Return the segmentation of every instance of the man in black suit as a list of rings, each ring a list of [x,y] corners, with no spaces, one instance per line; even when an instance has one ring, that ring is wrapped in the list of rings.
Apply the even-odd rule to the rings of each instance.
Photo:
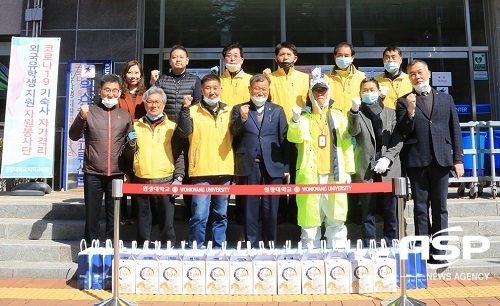
[[[410,93],[398,99],[397,104],[397,127],[402,134],[406,135],[406,140],[401,154],[401,158],[411,184],[414,208],[415,235],[429,236],[433,238],[439,231],[448,228],[448,222],[447,199],[449,174],[453,168],[458,178],[464,174],[463,159],[463,151],[460,124],[453,99],[450,95],[435,90],[429,85],[430,73],[426,62],[419,60],[413,60],[406,68],[414,90]],[[434,249],[431,244],[429,263],[446,263],[441,256],[445,251]],[[429,218],[429,206],[432,210],[432,216]],[[444,233],[437,235],[448,235]]]
[[[287,127],[287,121],[283,108],[276,104],[268,102],[270,81],[268,77],[258,73],[251,78],[249,88],[251,101],[233,106],[230,127],[230,131],[233,136],[233,146],[235,154],[235,173],[238,185],[257,184],[281,184],[284,176],[288,175],[289,168],[288,143],[286,139]],[[263,240],[266,246],[270,240],[276,243],[276,231],[279,202],[279,196],[266,195],[262,196],[243,196],[242,202],[245,214],[245,223],[244,227],[246,240],[251,242],[252,247],[258,247],[259,240]],[[262,215],[262,239],[259,239],[259,219]]]

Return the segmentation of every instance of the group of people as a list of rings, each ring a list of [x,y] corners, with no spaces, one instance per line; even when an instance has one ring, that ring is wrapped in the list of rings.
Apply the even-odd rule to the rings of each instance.
[[[453,169],[459,177],[463,175],[463,151],[458,116],[451,96],[433,89],[429,83],[431,73],[425,61],[415,59],[408,64],[406,74],[402,69],[402,53],[398,47],[387,47],[383,52],[384,73],[369,79],[353,65],[355,54],[352,44],[344,42],[334,48],[334,68],[323,76],[319,68],[312,70],[312,77],[294,68],[298,58],[297,49],[292,43],[282,42],[275,47],[276,71],[266,70],[253,76],[243,71],[244,49],[237,43],[226,46],[223,51],[225,70],[221,77],[210,73],[201,79],[185,71],[190,59],[187,50],[178,44],[171,48],[169,62],[172,70],[162,75],[158,69],[151,72],[151,87],[146,91],[143,68],[134,60],[125,65],[121,78],[115,75],[102,76],[99,92],[102,101],[90,107],[83,105],[70,130],[70,138],[77,141],[83,134],[86,141],[84,165],[84,191],[86,210],[85,240],[99,239],[98,212],[104,192],[106,207],[106,238],[112,238],[112,216],[111,181],[126,174],[126,181],[145,184],[176,184],[215,185],[282,184],[284,180],[297,184],[344,184],[354,182],[379,182],[406,175],[410,180],[414,202],[415,234],[430,236],[448,227],[446,202],[449,172]],[[327,244],[347,238],[348,195],[344,193],[300,194],[289,199],[288,210],[301,228],[301,242],[319,247],[324,222]],[[183,196],[191,211],[189,245],[203,245],[207,239],[212,240],[214,247],[220,247],[226,239],[228,195],[206,195]],[[237,209],[242,215],[245,237],[256,248],[259,241],[275,242],[280,197],[271,195],[236,196]],[[132,200],[133,218],[137,219],[137,241],[151,240],[151,225],[156,221],[161,229],[157,240],[175,243],[174,216],[174,195],[133,195]],[[364,240],[376,239],[376,214],[380,213],[384,222],[383,237],[389,244],[398,236],[396,197],[389,193],[359,195]],[[212,237],[206,237],[207,224],[210,220]],[[431,249],[431,254],[440,255],[439,251]]]

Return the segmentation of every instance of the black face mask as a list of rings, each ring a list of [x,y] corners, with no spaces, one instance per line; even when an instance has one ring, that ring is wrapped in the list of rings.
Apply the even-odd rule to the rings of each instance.
[[[283,69],[287,70],[294,66],[294,62],[280,62],[278,61],[277,63],[279,67],[281,67]]]

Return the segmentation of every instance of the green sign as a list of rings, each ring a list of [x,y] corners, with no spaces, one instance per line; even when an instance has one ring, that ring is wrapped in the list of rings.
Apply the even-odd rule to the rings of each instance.
[[[473,70],[476,71],[485,71],[487,70],[486,59],[486,53],[473,53],[473,61],[474,59],[473,66]]]

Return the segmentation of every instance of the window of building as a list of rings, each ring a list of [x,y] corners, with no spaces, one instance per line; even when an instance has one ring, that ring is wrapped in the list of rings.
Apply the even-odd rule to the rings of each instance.
[[[472,46],[486,46],[486,32],[483,1],[463,0],[436,1],[432,0],[386,0],[382,1],[362,0],[350,0],[350,7],[346,7],[346,1],[316,0],[293,1],[267,0],[215,0],[207,1],[191,0],[147,0],[145,6],[144,48],[144,64],[146,71],[158,68],[158,55],[154,49],[159,47],[160,33],[164,31],[164,53],[174,44],[182,44],[191,51],[189,68],[208,68],[221,65],[221,48],[229,43],[238,42],[244,47],[245,57],[244,70],[252,74],[260,72],[265,68],[277,69],[274,60],[274,47],[283,39],[281,30],[285,30],[285,39],[298,47],[298,60],[296,64],[300,66],[333,65],[333,48],[340,42],[351,39],[356,52],[355,67],[382,67],[382,51],[386,46],[395,45],[404,49],[405,63],[412,58],[421,58],[427,61],[431,71],[452,72],[453,85],[448,89],[458,104],[471,104],[474,96],[477,104],[490,104],[488,80],[474,80],[475,93],[471,88],[470,72],[468,54],[463,48],[467,46],[466,21],[470,17]],[[160,16],[165,22],[165,29],[160,29]],[[465,3],[469,4],[470,16],[466,16]],[[168,62],[164,61],[163,73],[168,70]],[[160,11],[161,2],[165,3],[165,12]],[[351,22],[347,25],[347,16]],[[433,49],[442,46],[440,50]]]
[[[245,47],[273,46],[280,41],[280,1],[256,0],[251,1],[235,0],[218,0],[208,1],[186,0],[165,0],[165,47],[167,48],[175,44],[181,44],[188,48],[213,48],[222,47],[233,42],[238,42]],[[146,17],[153,10],[153,17],[160,11],[160,0],[155,0],[146,2]],[[154,35],[155,27],[146,23],[146,33],[149,27],[154,31],[147,35]],[[158,22],[160,17],[153,18]],[[158,47],[158,38],[155,47]]]
[[[332,47],[343,41],[347,41],[346,32],[346,12],[345,1],[317,0],[309,0],[305,1],[286,1],[286,20],[287,40],[293,43],[297,46],[309,47],[313,46],[318,47]]]
[[[385,1],[357,0],[351,2],[352,22],[352,37],[354,46],[365,47],[396,45],[409,47],[414,46],[466,46],[466,36],[464,16],[463,0],[436,1],[432,0],[395,0]]]
[[[472,45],[486,45],[486,38],[485,23],[484,8],[483,1],[471,1],[469,0],[470,20],[471,27]]]

